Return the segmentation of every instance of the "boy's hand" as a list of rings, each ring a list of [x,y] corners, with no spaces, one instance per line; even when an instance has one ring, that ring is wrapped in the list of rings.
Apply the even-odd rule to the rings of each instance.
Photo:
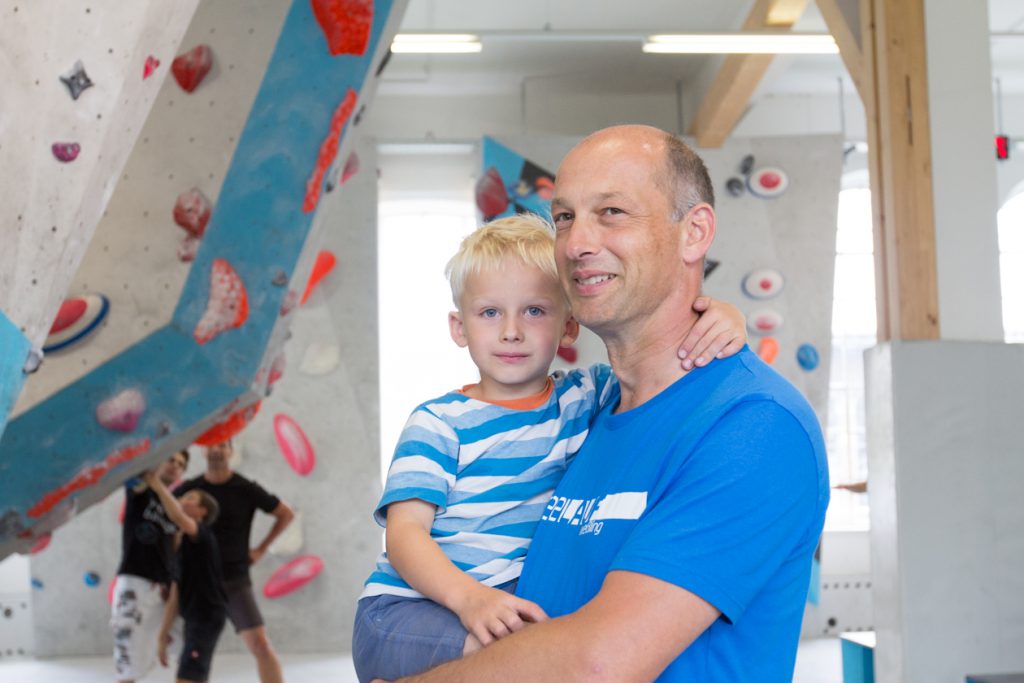
[[[161,632],[158,637],[158,658],[162,667],[168,667],[168,662],[167,649],[171,639],[170,635],[166,632]]]
[[[527,624],[546,620],[547,616],[543,610],[533,602],[519,598],[502,590],[478,584],[476,588],[466,595],[462,604],[455,610],[466,629],[484,646],[521,629]]]
[[[723,358],[733,355],[739,351],[747,341],[746,330],[746,319],[737,308],[725,302],[712,300],[708,295],[696,298],[692,309],[701,314],[685,338],[678,352],[683,368],[688,371],[696,367],[703,367],[715,358]]]

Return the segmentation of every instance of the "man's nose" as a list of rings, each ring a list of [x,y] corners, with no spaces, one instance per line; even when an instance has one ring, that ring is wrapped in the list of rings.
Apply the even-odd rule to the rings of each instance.
[[[564,230],[561,235],[561,248],[569,259],[575,261],[594,254],[599,250],[596,240],[596,233],[594,224],[585,217],[577,216],[570,227]]]

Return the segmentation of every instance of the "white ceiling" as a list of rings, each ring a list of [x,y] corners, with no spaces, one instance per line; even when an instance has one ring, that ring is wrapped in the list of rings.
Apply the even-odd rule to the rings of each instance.
[[[484,49],[476,55],[395,55],[383,76],[382,91],[397,94],[477,94],[513,92],[543,80],[549,88],[592,92],[601,88],[619,93],[686,87],[714,57],[686,55],[651,55],[640,52],[640,36],[653,32],[727,32],[739,30],[754,0],[519,0],[513,4],[494,0],[410,0],[400,31],[452,31],[481,33]],[[778,57],[758,93],[838,93],[840,78],[848,94],[854,90],[838,55]],[[998,32],[1021,32],[1021,37],[993,38],[993,75],[999,78],[1004,92],[1024,92],[1024,0],[988,0],[991,31]],[[801,31],[825,31],[825,25],[813,1],[795,28]],[[551,38],[540,40],[542,32]]]

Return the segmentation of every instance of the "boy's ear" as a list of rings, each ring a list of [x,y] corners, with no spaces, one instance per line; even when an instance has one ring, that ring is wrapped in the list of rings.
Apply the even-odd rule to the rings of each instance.
[[[459,347],[464,348],[468,345],[468,341],[465,335],[462,317],[460,312],[456,311],[449,312],[448,319],[451,337]]]
[[[571,346],[577,339],[580,332],[580,326],[574,317],[570,316],[566,321],[563,335],[559,343],[560,346]]]

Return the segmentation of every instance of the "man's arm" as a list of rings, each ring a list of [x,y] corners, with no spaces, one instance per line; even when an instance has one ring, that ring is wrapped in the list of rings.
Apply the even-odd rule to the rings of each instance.
[[[278,504],[269,514],[275,517],[273,525],[263,540],[257,547],[250,550],[250,563],[254,564],[259,561],[276,538],[290,525],[294,518],[295,514],[292,508],[285,501],[280,501]]]
[[[495,681],[610,682],[651,681],[719,617],[719,611],[693,593],[672,584],[638,573],[614,570],[608,574],[598,595],[573,614],[531,626],[491,645],[466,658],[454,661],[420,675],[402,680],[411,682],[488,683]]]

